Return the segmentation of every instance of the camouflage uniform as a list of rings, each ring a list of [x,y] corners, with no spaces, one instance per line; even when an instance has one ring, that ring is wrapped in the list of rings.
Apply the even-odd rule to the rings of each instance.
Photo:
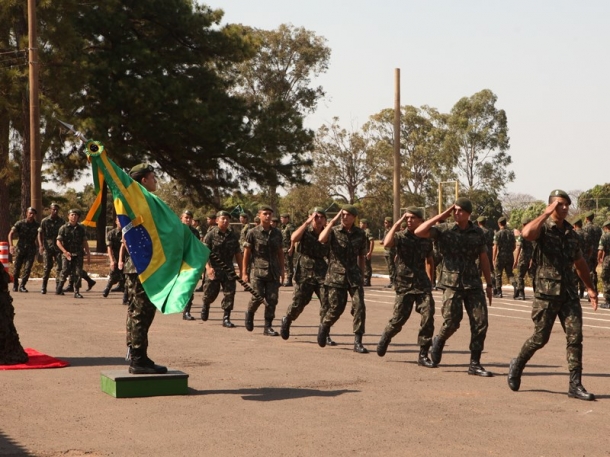
[[[430,346],[434,330],[434,316],[435,306],[431,291],[431,283],[426,271],[426,259],[432,256],[432,243],[429,239],[419,238],[409,231],[405,230],[395,234],[394,243],[397,253],[396,275],[394,283],[396,295],[394,313],[384,331],[384,335],[389,342],[402,328],[409,318],[415,303],[416,310],[421,316],[420,330],[418,336],[418,344],[427,352]]]
[[[287,286],[291,286],[294,272],[294,258],[293,254],[289,254],[289,250],[291,245],[291,238],[292,234],[295,230],[295,228],[290,222],[281,226],[282,241],[282,245],[284,256],[285,281]]]
[[[485,227],[479,227],[483,232],[484,237],[487,250],[491,276],[492,282],[492,287],[494,291],[496,288],[495,267],[494,269],[493,255],[494,233],[493,231]]]
[[[395,258],[396,256],[396,247],[388,248],[384,248],[384,259],[387,266],[390,279],[390,284],[394,284],[394,279],[396,272]],[[390,229],[384,229],[383,239],[384,239]]]
[[[442,314],[444,321],[440,331],[437,337],[441,345],[458,330],[463,316],[462,303],[465,308],[470,320],[471,333],[470,352],[481,352],[484,348],[484,343],[488,327],[488,315],[486,299],[482,285],[479,269],[477,262],[480,254],[487,252],[485,236],[481,228],[475,226],[469,221],[466,229],[461,231],[456,223],[444,223],[434,226],[430,230],[430,237],[438,242],[443,259],[440,278],[437,283],[444,290],[443,297]]]
[[[106,244],[112,251],[114,258],[116,262],[113,269],[109,273],[109,277],[106,289],[109,291],[113,285],[118,283],[121,288],[123,288],[125,281],[124,272],[118,268],[119,253],[122,242],[122,229],[118,227],[109,231],[107,235]]]
[[[585,238],[585,234],[581,227],[574,226],[574,231],[579,239],[579,245],[584,256],[586,252]],[[584,296],[585,287],[584,284],[578,275],[576,273],[576,284],[578,288],[579,294],[579,298],[583,298]]]
[[[372,277],[372,259],[367,259],[365,255],[365,262],[363,284],[365,286],[370,286]],[[374,237],[370,229],[368,228],[364,229],[366,240],[366,250],[365,254],[369,253],[371,243],[374,242]]]
[[[502,296],[502,276],[505,271],[508,281],[516,288],[513,272],[514,259],[513,252],[515,248],[515,237],[513,231],[505,227],[501,228],[495,233],[493,242],[496,247],[497,253],[494,264],[495,276],[496,279],[495,290],[496,295]]]
[[[56,282],[58,281],[61,273],[63,256],[56,243],[59,230],[66,222],[63,218],[47,216],[42,220],[38,231],[41,235],[44,250],[43,257],[44,268],[42,281],[43,281],[42,289],[46,291],[47,283],[54,264],[56,265]]]
[[[279,251],[283,248],[281,231],[276,228],[271,227],[265,231],[262,224],[248,231],[244,247],[250,247],[251,261],[250,282],[253,288],[266,302],[264,319],[266,327],[270,327],[272,321],[275,317],[275,311],[278,301],[281,274],[279,260]],[[257,303],[252,297],[248,305],[248,312],[254,315],[261,303]]]
[[[148,331],[154,319],[157,310],[148,297],[142,285],[130,255],[124,265],[124,272],[126,280],[125,286],[128,292],[128,307],[126,323],[126,344],[130,350],[142,351],[146,355],[148,344]]]
[[[292,303],[287,307],[286,316],[289,321],[293,321],[297,319],[304,309],[306,305],[310,302],[314,292],[320,301],[320,314],[321,320],[328,310],[328,301],[327,290],[323,287],[328,268],[327,260],[329,253],[329,249],[328,244],[323,244],[318,241],[318,236],[314,230],[310,225],[305,231],[297,247],[294,293]]]
[[[244,224],[240,232],[239,243],[242,253],[243,253],[243,248],[245,241],[246,243],[246,238],[247,234],[250,229],[250,227],[249,223],[245,223],[247,224]]]
[[[232,311],[236,289],[236,279],[230,277],[225,271],[211,256],[209,260],[214,272],[215,277],[213,280],[206,276],[203,291],[203,307],[207,308],[215,301],[219,294],[221,286],[224,296],[220,307],[225,311]],[[207,232],[203,243],[224,262],[228,266],[233,266],[233,260],[236,254],[241,252],[239,240],[234,231],[229,227],[225,233],[216,228]]]
[[[604,252],[604,257],[602,263],[601,278],[603,287],[605,303],[604,305],[610,304],[610,232],[605,232],[600,239],[598,250]],[[607,308],[609,306],[603,306]]]
[[[31,271],[37,252],[36,243],[38,231],[40,224],[36,221],[28,222],[24,219],[15,223],[12,229],[18,236],[16,248],[17,252],[14,261],[14,290],[17,290],[18,280],[21,273],[22,266],[24,266],[23,276],[21,274],[21,287],[25,287],[30,275]]]
[[[517,359],[518,366],[523,366],[529,361],[536,351],[545,346],[549,339],[556,318],[558,316],[566,334],[567,344],[567,356],[568,366],[570,371],[582,369],[582,310],[575,283],[573,265],[582,255],[577,236],[569,223],[564,220],[564,229],[560,228],[550,217],[541,227],[541,231],[535,247],[533,256],[536,265],[535,276],[535,296],[531,315],[535,326],[534,334],[526,341],[521,349]]]
[[[597,248],[602,235],[602,229],[592,222],[587,220],[583,229],[585,241],[585,247],[584,256],[590,272],[591,281],[596,292],[597,292],[597,284],[598,280],[597,275]]]
[[[324,284],[328,294],[329,308],[322,319],[322,325],[326,328],[330,328],[339,318],[346,308],[348,292],[352,299],[353,333],[362,336],[365,332],[366,309],[365,305],[362,273],[358,261],[358,257],[367,255],[365,231],[353,225],[350,231],[341,225],[331,228],[328,242],[329,250],[329,265]]]
[[[525,276],[529,271],[531,277],[533,278],[533,272],[530,268],[530,265],[534,248],[533,242],[526,240],[520,235],[516,241],[517,245],[521,247],[517,264],[518,275],[516,284],[519,296],[524,298]]]
[[[84,226],[78,223],[74,225],[66,222],[59,230],[57,240],[61,242],[65,250],[71,254],[71,260],[64,258],[62,261],[62,269],[60,277],[60,283],[58,287],[63,285],[70,275],[71,282],[75,285],[75,291],[78,291],[78,285],[80,282],[83,265],[83,258],[84,252],[83,245],[87,238]]]

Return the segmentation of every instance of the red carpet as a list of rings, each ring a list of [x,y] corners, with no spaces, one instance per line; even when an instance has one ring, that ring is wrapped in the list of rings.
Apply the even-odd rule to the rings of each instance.
[[[50,356],[41,353],[31,348],[25,348],[25,352],[28,354],[29,358],[28,362],[23,364],[9,365],[0,365],[0,370],[15,370],[30,369],[53,368],[59,368],[69,366],[68,362],[54,358]]]

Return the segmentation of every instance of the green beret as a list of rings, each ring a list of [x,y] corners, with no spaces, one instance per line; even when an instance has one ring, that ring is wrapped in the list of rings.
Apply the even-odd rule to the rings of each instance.
[[[216,214],[217,218],[218,217],[224,216],[229,218],[230,220],[231,218],[231,214],[227,211],[222,210],[217,213]]]
[[[368,225],[368,219],[362,218],[364,219],[360,219],[360,223],[363,223]]]
[[[571,200],[568,194],[564,191],[559,189],[555,189],[550,193],[549,198],[549,203],[550,203],[552,198],[556,197],[560,197],[566,199],[571,206]]]
[[[393,223],[393,218],[388,216],[389,217],[385,217],[384,219],[384,223],[385,222]]]
[[[595,217],[595,212],[593,211],[589,211],[583,216],[587,219],[591,219]]]
[[[240,217],[244,217],[248,218],[250,216],[247,213],[243,212],[242,211],[239,215]]]
[[[502,223],[506,223],[507,221],[506,217],[502,216],[501,217],[497,219],[499,220],[497,221],[500,225]]]
[[[217,216],[216,213],[212,212],[210,212],[207,216],[208,219],[216,219]]]
[[[56,203],[51,203],[50,206],[50,208],[54,208],[58,209],[61,207]]]
[[[68,213],[69,214],[75,214],[79,216],[80,217],[82,213],[81,212],[79,209],[70,209]]]
[[[269,211],[274,212],[273,208],[271,206],[267,205],[260,205],[258,209],[259,212],[264,211]]]
[[[486,223],[487,221],[487,220],[486,216],[482,216],[484,215],[477,217],[477,222]]]
[[[193,213],[189,210],[184,210],[182,214],[182,215],[186,215],[192,217],[193,217]]]
[[[416,216],[421,219],[424,219],[424,213],[423,208],[418,207],[414,206],[411,206],[406,208],[406,213],[410,213]]]
[[[154,168],[149,164],[145,163],[142,163],[135,166],[130,170],[129,174],[130,176],[142,174],[150,172],[154,172]]]
[[[310,212],[309,214],[319,213],[324,215],[325,218],[326,216],[326,212],[324,208],[322,207],[314,207]]]
[[[607,220],[602,226],[602,228],[609,227],[610,229],[610,220]]]
[[[356,207],[352,205],[343,205],[341,209],[351,214],[351,215],[356,216],[358,215],[358,211]]]
[[[469,199],[464,197],[460,197],[455,201],[455,205],[458,206],[464,211],[470,214],[471,214],[473,209],[472,204],[472,203]]]
[[[272,217],[271,220],[271,222],[279,222],[279,218],[277,217]]]
[[[279,217],[286,218],[290,218],[290,214],[288,213],[283,213],[279,215],[281,216]]]

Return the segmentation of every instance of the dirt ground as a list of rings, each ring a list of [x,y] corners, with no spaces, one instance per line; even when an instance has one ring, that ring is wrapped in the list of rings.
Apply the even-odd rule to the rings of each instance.
[[[530,303],[498,298],[490,310],[490,326],[482,363],[497,375],[487,379],[467,375],[469,331],[467,317],[459,331],[448,341],[440,368],[430,369],[416,366],[418,315],[414,313],[382,359],[375,354],[376,342],[392,313],[394,292],[383,287],[388,281],[377,277],[366,291],[367,316],[365,344],[372,353],[363,356],[352,351],[351,317],[347,311],[331,331],[338,347],[317,347],[318,301],[313,301],[293,325],[290,340],[262,336],[262,308],[257,312],[254,332],[248,333],[243,327],[243,315],[249,295],[238,291],[234,315],[235,330],[222,328],[219,301],[213,305],[209,321],[184,322],[180,315],[157,315],[150,332],[150,355],[156,362],[189,373],[189,396],[116,399],[100,391],[100,371],[126,368],[124,329],[126,308],[121,305],[121,293],[102,299],[103,279],[80,301],[69,296],[39,295],[40,282],[30,281],[28,293],[13,293],[18,328],[23,346],[69,361],[71,366],[63,369],[0,371],[2,408],[0,424],[0,455],[72,456],[257,456],[261,455],[304,456],[403,455],[610,456],[610,397],[608,341],[610,336],[610,311],[592,312],[584,300],[584,386],[598,397],[596,402],[585,402],[567,398],[568,379],[565,356],[565,339],[558,323],[548,345],[534,357],[525,372],[520,393],[508,390],[506,379],[508,364],[532,330]],[[291,298],[292,288],[282,288],[275,329]],[[202,294],[197,293],[193,315],[198,316]],[[436,293],[437,329],[439,325],[440,295]]]

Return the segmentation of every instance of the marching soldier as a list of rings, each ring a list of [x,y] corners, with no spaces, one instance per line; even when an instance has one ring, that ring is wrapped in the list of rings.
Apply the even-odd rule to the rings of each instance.
[[[586,221],[583,230],[585,238],[585,251],[584,255],[591,277],[591,282],[595,291],[597,292],[597,284],[598,280],[597,275],[597,249],[603,231],[594,223],[595,213],[591,211],[585,214]]]
[[[181,220],[183,224],[187,225],[193,235],[199,240],[200,232],[192,225],[193,219],[193,213],[189,210],[184,210],[181,216]],[[194,321],[195,319],[190,313],[194,299],[194,295],[191,295],[190,299],[183,311],[183,320]],[[208,228],[208,233],[213,232],[217,226],[212,226],[214,227]],[[214,217],[214,221],[216,221],[216,217]]]
[[[36,216],[37,212],[35,208],[29,207],[26,212],[26,218],[15,223],[8,235],[8,243],[10,247],[10,253],[14,255],[17,251],[14,262],[14,275],[13,291],[28,292],[25,287],[29,278],[37,250],[37,239],[39,224],[36,220]],[[17,246],[13,246],[12,240],[15,233],[18,237]],[[21,277],[21,285],[19,285],[19,278],[23,266],[25,268]]]
[[[502,298],[502,278],[503,272],[506,272],[507,278],[514,288],[514,294],[513,298],[517,298],[517,289],[513,273],[514,258],[513,253],[515,249],[515,237],[513,231],[508,229],[506,218],[503,216],[498,219],[499,229],[494,235],[493,248],[493,259],[496,281],[494,295],[496,297]]]
[[[394,279],[395,271],[395,265],[396,247],[388,248],[384,246],[384,257],[386,264],[388,268],[389,278],[389,284],[384,287],[388,288],[392,288]],[[383,233],[384,240],[391,228],[393,220],[392,217],[385,217],[384,222],[384,235]]]
[[[515,261],[512,269],[518,270],[516,286],[515,300],[525,300],[524,288],[525,286],[525,277],[528,272],[530,272],[530,277],[533,277],[533,273],[530,268],[534,246],[532,242],[524,238],[522,234],[517,237],[516,242],[517,246],[515,256]],[[524,217],[522,220],[522,226],[524,227],[532,220],[528,217]]]
[[[366,238],[366,246],[365,263],[363,283],[363,287],[371,287],[372,271],[372,266],[371,261],[375,243],[373,235],[371,231],[368,227],[368,219],[361,219],[359,224],[360,228],[364,231]]]
[[[604,291],[604,303],[599,306],[606,309],[610,308],[610,221],[606,221],[602,226],[603,234],[600,240],[598,250],[598,264],[602,264],[601,278]]]
[[[290,221],[290,214],[286,213],[280,214],[280,227],[282,235],[282,241],[285,263],[285,272],[286,282],[284,283],[284,287],[293,287],[292,278],[293,280],[294,265],[293,261],[294,247],[291,243],[291,237],[296,228],[293,225]]]
[[[44,268],[42,281],[41,294],[46,294],[47,290],[47,286],[51,271],[54,265],[56,269],[56,287],[59,280],[62,268],[62,253],[58,248],[56,243],[59,229],[67,222],[58,215],[60,207],[57,203],[50,204],[50,215],[43,219],[38,230],[38,243],[40,252],[43,256]]]
[[[120,269],[118,264],[119,260],[120,250],[122,243],[122,231],[120,227],[119,218],[115,217],[115,228],[108,232],[106,241],[108,258],[109,258],[110,267],[108,283],[102,293],[103,297],[107,297],[111,291],[111,289],[114,284],[119,284],[115,291],[123,291],[124,287],[124,277],[122,269]]]
[[[79,209],[71,209],[68,214],[68,222],[59,229],[56,244],[63,254],[64,258],[62,262],[63,266],[59,282],[56,289],[56,295],[64,295],[63,287],[69,275],[74,288],[74,298],[83,298],[79,291],[79,287],[83,265],[83,251],[88,257],[88,263],[90,263],[90,252],[84,227],[78,223],[81,213]]]

